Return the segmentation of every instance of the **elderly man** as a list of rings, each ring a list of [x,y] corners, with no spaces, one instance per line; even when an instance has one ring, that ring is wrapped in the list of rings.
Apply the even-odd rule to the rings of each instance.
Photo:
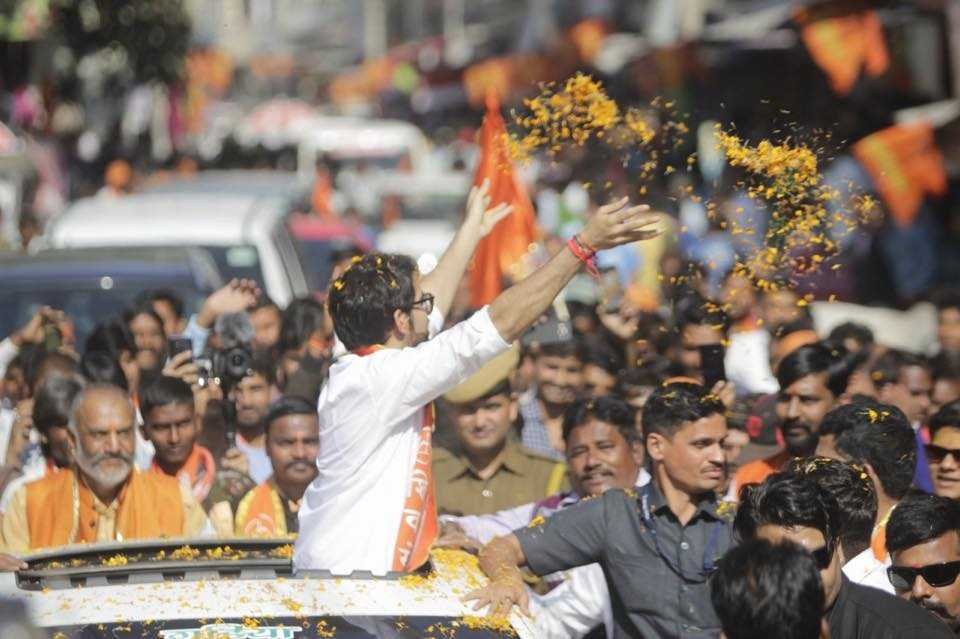
[[[274,472],[268,479],[247,493],[239,502],[235,520],[235,535],[243,537],[280,537],[296,535],[299,529],[298,514],[303,496],[310,483],[317,475],[315,461],[319,448],[319,423],[315,407],[312,403],[297,397],[287,397],[279,400],[271,406],[265,420],[265,446]]]
[[[124,391],[114,386],[95,384],[84,389],[76,397],[68,426],[71,446],[76,469],[66,469],[24,486],[14,495],[2,522],[3,542],[8,552],[21,553],[42,548],[72,544],[166,537],[192,537],[204,532],[208,525],[206,515],[187,487],[182,487],[175,478],[164,475],[138,472],[133,465],[135,417],[133,407]]]

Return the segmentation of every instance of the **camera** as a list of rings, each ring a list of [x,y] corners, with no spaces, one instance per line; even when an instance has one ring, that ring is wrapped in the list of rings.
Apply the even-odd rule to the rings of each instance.
[[[208,353],[203,357],[195,360],[200,372],[200,386],[206,386],[210,379],[217,379],[226,392],[237,384],[241,379],[247,375],[252,363],[253,356],[250,350],[243,346],[235,346],[231,348],[212,351]]]

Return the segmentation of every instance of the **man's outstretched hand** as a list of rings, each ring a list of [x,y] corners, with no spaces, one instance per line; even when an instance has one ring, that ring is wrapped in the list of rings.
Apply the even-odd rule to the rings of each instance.
[[[474,602],[473,610],[478,611],[488,606],[488,616],[509,616],[514,605],[517,605],[522,613],[530,618],[529,597],[526,587],[521,577],[514,575],[506,575],[498,579],[492,580],[488,585],[469,593],[462,598],[463,602]]]
[[[483,238],[491,232],[497,223],[513,211],[513,206],[504,202],[490,208],[491,198],[489,193],[490,185],[489,179],[485,179],[479,187],[475,186],[471,188],[467,202],[465,223],[470,224],[475,224],[479,230],[479,237]]]
[[[630,205],[628,197],[603,205],[590,219],[580,234],[581,239],[595,249],[602,250],[633,242],[652,239],[660,235],[662,231],[655,228],[660,220],[659,214],[651,213],[649,205]]]
[[[254,280],[244,279],[233,279],[228,284],[211,294],[204,302],[200,312],[197,317],[197,323],[204,328],[211,328],[219,315],[244,311],[254,306],[261,292]]]

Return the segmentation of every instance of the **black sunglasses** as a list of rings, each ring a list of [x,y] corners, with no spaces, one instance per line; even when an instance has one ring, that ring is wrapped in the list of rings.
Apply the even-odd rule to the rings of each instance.
[[[830,565],[832,558],[832,552],[829,546],[825,545],[815,550],[810,551],[811,556],[812,555],[819,570],[824,570]]]
[[[945,459],[948,454],[953,456],[955,462],[960,462],[960,449],[947,448],[928,443],[925,447],[926,454],[929,462],[934,463],[940,463]]]
[[[902,566],[891,566],[887,568],[888,579],[897,591],[906,591],[911,590],[918,575],[922,576],[925,582],[931,586],[936,588],[948,586],[955,582],[960,572],[960,561],[953,561],[944,563],[927,565],[917,568]]]

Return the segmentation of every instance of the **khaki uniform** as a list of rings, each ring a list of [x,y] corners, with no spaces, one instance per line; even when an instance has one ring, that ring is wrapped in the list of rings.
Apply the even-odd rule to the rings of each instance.
[[[436,449],[433,454],[433,471],[436,488],[438,514],[475,515],[488,514],[536,501],[568,488],[565,464],[556,461],[527,449],[508,437],[505,454],[499,467],[487,480],[480,479],[465,456],[456,454],[446,449]]]

